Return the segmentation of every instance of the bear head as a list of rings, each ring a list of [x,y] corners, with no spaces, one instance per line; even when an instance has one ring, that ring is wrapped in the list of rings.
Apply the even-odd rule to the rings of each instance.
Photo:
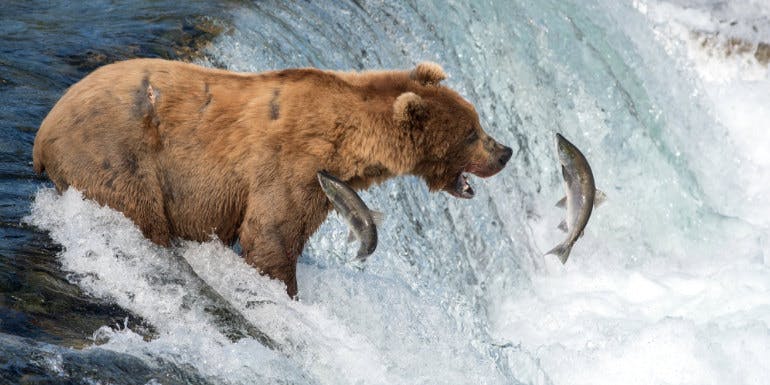
[[[440,84],[446,76],[442,68],[435,63],[420,63],[409,75],[412,85],[409,90],[398,95],[393,104],[393,119],[397,127],[408,143],[406,147],[414,147],[413,156],[406,172],[420,177],[425,180],[431,191],[443,190],[458,198],[472,198],[475,192],[468,183],[467,174],[469,173],[482,177],[489,177],[501,171],[512,155],[512,150],[508,147],[500,144],[482,129],[475,107],[453,90]]]

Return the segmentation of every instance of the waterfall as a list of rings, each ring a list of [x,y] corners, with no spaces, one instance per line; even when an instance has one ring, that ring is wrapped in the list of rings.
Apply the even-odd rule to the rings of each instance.
[[[764,130],[770,117],[770,79],[760,46],[770,42],[770,7],[754,1],[730,2],[685,0],[581,1],[422,2],[404,1],[254,2],[232,10],[232,28],[216,38],[200,63],[245,72],[304,66],[346,70],[410,68],[422,60],[440,62],[450,77],[444,82],[475,104],[486,132],[513,149],[514,157],[498,176],[471,179],[477,194],[473,200],[457,200],[445,193],[429,193],[423,182],[413,177],[399,177],[360,194],[370,207],[387,213],[377,249],[362,268],[352,262],[357,244],[346,243],[346,224],[332,213],[305,248],[298,265],[299,301],[288,300],[279,284],[257,274],[235,252],[216,241],[200,244],[189,241],[169,250],[152,245],[123,215],[84,199],[76,190],[59,196],[49,188],[38,191],[28,221],[48,231],[63,248],[58,256],[69,279],[90,295],[109,300],[145,318],[156,330],[148,341],[128,321],[124,327],[105,327],[95,332],[101,350],[134,356],[154,367],[174,366],[216,383],[385,384],[761,384],[770,368],[770,257],[768,253],[770,145]],[[583,150],[608,201],[595,212],[566,265],[544,254],[564,236],[556,227],[565,214],[553,205],[565,194],[552,139],[557,131]],[[282,349],[273,351],[250,337],[232,343],[206,311],[207,300],[188,290],[196,274]]]

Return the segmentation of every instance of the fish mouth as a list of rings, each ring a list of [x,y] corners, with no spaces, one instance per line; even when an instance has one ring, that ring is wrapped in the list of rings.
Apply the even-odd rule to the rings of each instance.
[[[469,199],[474,197],[475,193],[474,189],[469,185],[467,175],[461,172],[445,187],[445,191],[454,196],[458,198]]]

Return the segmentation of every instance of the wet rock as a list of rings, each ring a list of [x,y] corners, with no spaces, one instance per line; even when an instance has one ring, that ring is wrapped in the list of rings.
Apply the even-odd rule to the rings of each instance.
[[[770,63],[770,44],[762,42],[760,42],[757,46],[754,56],[759,63],[766,66]]]
[[[17,384],[92,384],[96,383],[125,384],[145,384],[149,383],[164,384],[191,384],[204,385],[209,383],[193,368],[156,360],[151,365],[136,357],[97,348],[92,348],[81,350],[61,347],[25,338],[0,333],[0,383]]]
[[[738,37],[731,37],[725,36],[719,32],[713,32],[693,31],[690,35],[693,40],[697,41],[701,48],[712,55],[720,55],[725,57],[738,56],[747,56],[751,55],[760,65],[767,66],[770,62],[770,44],[762,41],[755,43],[749,40]]]
[[[67,63],[84,72],[90,72],[102,66],[118,61],[143,57],[157,57],[176,60],[191,61],[205,57],[207,48],[215,37],[226,32],[229,28],[223,21],[206,16],[187,17],[177,28],[173,28],[161,34],[158,39],[142,44],[134,44],[123,46],[92,49],[67,55],[63,58]]]

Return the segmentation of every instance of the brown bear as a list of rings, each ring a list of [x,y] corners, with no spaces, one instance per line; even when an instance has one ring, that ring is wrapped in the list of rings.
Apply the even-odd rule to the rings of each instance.
[[[33,162],[36,173],[46,172],[60,192],[71,186],[90,198],[126,214],[152,242],[167,246],[175,238],[206,241],[214,235],[230,245],[239,239],[245,260],[263,273],[285,282],[289,296],[297,295],[296,262],[307,240],[325,219],[332,207],[320,187],[315,174],[324,169],[359,190],[397,175],[410,174],[423,178],[431,191],[444,190],[457,197],[473,197],[465,172],[487,177],[500,171],[513,154],[510,148],[500,145],[483,131],[475,108],[455,91],[440,84],[446,76],[440,65],[423,62],[410,71],[335,72],[309,68],[253,73],[240,73],[157,59],[135,59],[103,66],[69,88],[43,121],[34,142]]]

